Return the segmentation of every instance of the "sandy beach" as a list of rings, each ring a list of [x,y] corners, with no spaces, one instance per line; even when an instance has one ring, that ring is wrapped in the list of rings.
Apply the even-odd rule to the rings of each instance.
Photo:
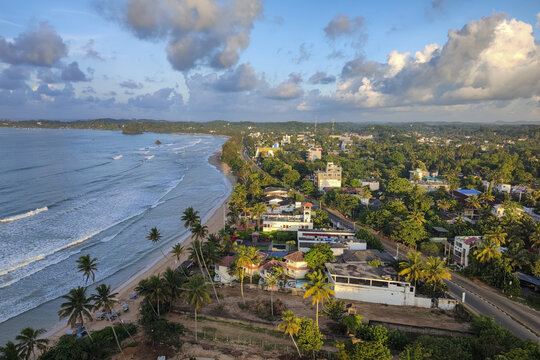
[[[133,274],[127,279],[113,290],[117,295],[118,303],[116,308],[122,308],[122,304],[129,303],[130,309],[127,313],[122,313],[120,319],[125,323],[132,323],[136,322],[139,314],[138,308],[142,299],[129,300],[130,296],[133,292],[139,281],[152,275],[164,272],[169,267],[174,268],[187,259],[189,255],[188,251],[192,239],[190,236],[183,240],[179,239],[186,250],[185,253],[179,261],[171,254],[165,253],[166,256],[162,258],[152,265]],[[204,223],[208,228],[209,233],[215,233],[223,228],[228,205],[229,197],[224,201]],[[230,183],[234,186],[236,183],[236,178],[231,171],[227,164],[221,163],[221,150],[209,157],[208,161],[225,175]],[[55,341],[65,334],[69,327],[60,324],[47,332],[44,336],[53,341]],[[85,327],[90,331],[99,330],[111,324],[105,320],[99,321],[93,320],[85,323]],[[195,209],[197,204],[194,204]]]

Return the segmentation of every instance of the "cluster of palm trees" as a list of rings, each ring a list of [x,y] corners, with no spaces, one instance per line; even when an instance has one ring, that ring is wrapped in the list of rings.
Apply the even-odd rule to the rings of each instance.
[[[409,252],[407,255],[407,260],[399,263],[401,270],[399,273],[400,276],[405,276],[406,281],[413,282],[415,287],[416,287],[418,281],[422,280],[429,284],[433,284],[433,292],[435,292],[437,284],[443,284],[445,279],[451,279],[451,275],[447,266],[439,257],[433,256],[429,257],[424,261],[421,257],[421,253],[417,252]]]
[[[233,266],[233,272],[236,277],[240,280],[241,286],[241,294],[244,304],[245,302],[243,287],[243,281],[247,274],[250,278],[250,284],[252,283],[253,273],[254,269],[261,263],[262,257],[259,252],[255,247],[251,246],[240,245],[233,248],[236,253],[235,258],[235,266]]]
[[[44,352],[47,348],[49,340],[44,338],[39,338],[46,331],[42,329],[33,330],[35,329],[28,327],[21,330],[20,334],[16,336],[17,344],[10,341],[3,347],[0,347],[0,359],[5,360],[17,360],[21,359],[28,360],[35,357],[37,351]]]
[[[503,232],[500,227],[494,231],[487,233],[483,236],[482,241],[477,245],[476,249],[473,253],[476,257],[481,263],[485,263],[490,261],[493,259],[501,257],[502,253],[499,251],[502,245],[506,243],[506,238],[508,234]]]

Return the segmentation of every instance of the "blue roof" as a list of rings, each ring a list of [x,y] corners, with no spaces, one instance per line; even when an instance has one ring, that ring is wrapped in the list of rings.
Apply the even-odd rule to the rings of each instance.
[[[290,253],[288,252],[290,251],[261,251],[268,254],[268,257],[283,257]]]
[[[481,192],[477,190],[473,189],[459,189],[456,191],[464,195],[470,196],[477,195],[481,194]]]

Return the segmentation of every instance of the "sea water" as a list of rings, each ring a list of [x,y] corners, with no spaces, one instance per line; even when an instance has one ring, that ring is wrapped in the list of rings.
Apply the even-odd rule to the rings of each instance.
[[[47,328],[58,322],[59,296],[66,294],[73,287],[86,285],[82,274],[76,269],[76,258],[87,253],[99,260],[95,280],[116,286],[123,280],[162,256],[159,248],[145,238],[152,227],[157,227],[162,235],[161,246],[164,252],[168,252],[174,243],[185,237],[187,232],[180,220],[181,214],[186,207],[193,206],[205,219],[215,210],[231,192],[231,185],[217,169],[208,163],[208,159],[227,140],[221,137],[197,135],[178,135],[147,133],[140,135],[124,135],[120,132],[84,130],[16,129],[0,128],[0,345],[14,338],[20,329],[26,326]]]

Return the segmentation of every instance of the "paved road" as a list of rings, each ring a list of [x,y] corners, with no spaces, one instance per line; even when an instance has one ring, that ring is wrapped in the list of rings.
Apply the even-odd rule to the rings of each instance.
[[[535,341],[540,343],[540,313],[537,311],[526,306],[511,300],[500,294],[494,289],[482,284],[478,284],[462,277],[455,273],[452,273],[452,280],[445,281],[449,288],[451,294],[458,299],[462,299],[462,293],[465,292],[465,303],[472,311],[483,315],[492,316],[495,322],[514,333],[518,337]],[[400,256],[406,254],[410,249],[400,244],[395,243],[381,234],[369,228],[364,228],[380,239],[385,249],[396,257],[398,251]],[[343,226],[352,229],[360,228],[337,211],[322,207],[329,213],[329,217],[332,222],[341,224]],[[264,173],[264,172],[256,163],[251,161],[245,150],[245,143],[242,152],[242,157],[258,171]],[[306,197],[306,199],[313,202],[312,200]],[[306,196],[297,192],[304,197]]]

